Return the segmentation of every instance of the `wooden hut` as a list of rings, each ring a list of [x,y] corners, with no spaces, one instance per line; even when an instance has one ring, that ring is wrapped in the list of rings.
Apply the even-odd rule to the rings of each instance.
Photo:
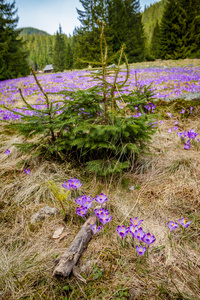
[[[53,66],[51,65],[46,65],[44,69],[43,70],[44,73],[49,73],[53,72]]]

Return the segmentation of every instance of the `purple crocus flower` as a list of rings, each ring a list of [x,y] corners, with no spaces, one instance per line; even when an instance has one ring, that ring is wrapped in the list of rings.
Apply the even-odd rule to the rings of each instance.
[[[104,225],[108,222],[111,221],[112,217],[110,216],[109,218],[109,215],[104,216],[100,215],[99,217],[99,221]]]
[[[29,169],[24,169],[24,172],[28,175],[30,175],[30,169],[28,168]]]
[[[175,126],[172,128],[176,131],[179,129],[177,128],[179,127]]]
[[[82,183],[80,183],[80,181],[78,179],[74,178],[73,179],[69,179],[68,181],[70,186],[72,187],[70,188],[76,189],[80,187],[81,185],[82,187]]]
[[[135,115],[132,116],[135,118],[140,117],[142,114],[143,113],[138,113]]]
[[[94,210],[96,215],[97,215],[97,217],[105,215],[105,216],[108,215],[109,215],[109,211],[103,208],[99,209],[100,210],[96,209]]]
[[[197,133],[192,129],[188,131],[187,134],[188,138],[191,139],[195,139],[198,134],[199,133]]]
[[[130,228],[128,227],[126,228],[123,224],[122,226],[118,226],[117,229],[118,234],[122,237],[122,239],[126,236],[129,231]]]
[[[144,108],[146,108],[149,112],[151,109],[151,107],[149,105],[145,105]]]
[[[134,239],[136,232],[137,234],[138,228],[138,226],[133,226],[132,224],[129,228],[129,231],[133,237]]]
[[[185,113],[185,109],[183,109],[178,113],[184,114]]]
[[[172,131],[172,129],[167,129],[167,130],[170,134]]]
[[[80,206],[82,207],[77,207],[76,212],[78,215],[84,218],[87,212],[87,207],[86,207]]]
[[[3,153],[9,155],[10,155],[10,150],[8,149]]]
[[[172,118],[173,117],[171,113],[167,112],[169,113],[167,113],[170,118]]]
[[[190,113],[192,114],[193,107],[190,107]]]
[[[75,198],[75,202],[79,205],[85,207],[87,207],[87,209],[92,207],[92,200],[90,199],[90,195],[88,198],[86,195],[82,195],[82,196],[77,198],[76,200]]]
[[[146,247],[142,248],[144,247],[140,246],[136,245],[136,249],[140,257],[143,256],[146,250]]]
[[[65,183],[61,185],[66,189],[71,190],[71,185],[69,184],[69,180],[68,182],[63,182]]]
[[[190,145],[190,140],[189,140],[185,143],[184,148],[185,150],[189,150],[191,146]]]
[[[135,239],[136,237],[140,242],[142,240],[145,234],[145,233],[141,227],[135,232],[134,237],[135,235]]]
[[[92,207],[92,203],[93,199],[91,201],[90,196],[86,197],[85,194],[82,198],[83,203],[82,201],[83,204],[81,204],[85,207],[90,208]]]
[[[183,219],[179,219],[179,223],[185,228],[186,228],[190,225],[191,221],[187,221],[186,219],[182,218]]]
[[[174,121],[174,125],[178,125],[178,121]]]
[[[179,225],[175,222],[171,221],[168,223],[167,224],[168,228],[169,226],[170,231],[171,231],[175,230],[178,226]]]
[[[148,246],[149,247],[151,243],[152,245],[153,241],[154,243],[156,239],[155,239],[154,235],[152,235],[149,233],[147,233],[147,235],[146,233],[142,239],[142,241],[146,243]]]
[[[101,205],[107,201],[107,196],[102,193],[101,194],[96,196],[95,201],[96,201],[101,204]]]
[[[138,219],[136,216],[135,219],[130,218],[131,225],[135,226],[139,226],[143,221],[143,220],[138,221]]]
[[[92,224],[94,225],[91,225],[91,228],[94,234],[98,233],[100,231],[101,227],[100,225],[98,228],[96,224]]]
[[[82,198],[84,196],[80,196],[82,197],[77,197],[79,198],[75,199],[75,201],[78,205],[82,206],[83,201]]]
[[[78,179],[74,178],[73,179],[69,179],[68,182],[63,182],[65,183],[61,185],[66,189],[71,190],[71,189],[75,189],[79,188],[82,184]]]

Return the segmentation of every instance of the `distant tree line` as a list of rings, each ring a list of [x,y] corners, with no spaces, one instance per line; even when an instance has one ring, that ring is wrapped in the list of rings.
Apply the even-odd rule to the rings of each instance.
[[[54,70],[57,71],[69,70],[73,68],[82,68],[89,65],[82,61],[87,61],[92,66],[94,61],[100,59],[98,20],[105,23],[105,34],[108,45],[108,55],[111,57],[124,43],[129,63],[147,60],[153,60],[158,58],[165,59],[176,59],[190,57],[200,57],[200,0],[163,0],[145,8],[142,15],[139,0],[79,0],[82,5],[83,10],[77,9],[78,18],[80,22],[80,26],[75,28],[72,36],[68,36],[62,32],[61,24],[55,35],[49,35],[42,31],[35,29],[27,29],[24,33],[16,29],[18,18],[16,15],[15,2],[11,4],[5,2],[9,0],[0,0],[0,80],[22,76],[26,76],[29,72],[28,66],[32,66],[36,70],[41,70],[48,64],[53,64]]]
[[[150,45],[154,28],[156,24],[156,22],[160,23],[163,13],[165,6],[165,5],[168,0],[161,0],[158,2],[156,2],[152,4],[144,6],[144,10],[142,14],[142,21],[144,25],[145,33],[147,38],[146,42],[147,48]],[[153,3],[153,0],[152,1]]]
[[[38,70],[42,70],[46,65],[50,64],[54,64],[54,70],[57,71],[72,69],[73,64],[72,43],[72,37],[62,33],[61,25],[59,25],[59,29],[55,35],[49,35],[44,32],[37,31],[36,28],[31,34],[29,28],[24,28],[21,34],[23,39],[25,43],[24,48],[28,51],[29,55],[28,62],[31,67],[36,71]]]

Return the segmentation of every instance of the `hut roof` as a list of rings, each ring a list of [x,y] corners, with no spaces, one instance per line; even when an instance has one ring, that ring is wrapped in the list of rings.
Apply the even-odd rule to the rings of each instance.
[[[46,65],[44,69],[42,70],[45,71],[52,71],[53,70],[53,66],[50,64],[51,65]]]

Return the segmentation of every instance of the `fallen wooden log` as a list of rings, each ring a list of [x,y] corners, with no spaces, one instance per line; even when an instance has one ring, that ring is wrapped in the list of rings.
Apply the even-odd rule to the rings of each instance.
[[[53,275],[54,276],[61,276],[65,277],[69,276],[77,262],[85,247],[92,237],[93,233],[91,228],[91,224],[92,225],[96,223],[96,216],[95,212],[93,212],[86,221],[67,250],[64,254],[60,259],[54,270]]]

